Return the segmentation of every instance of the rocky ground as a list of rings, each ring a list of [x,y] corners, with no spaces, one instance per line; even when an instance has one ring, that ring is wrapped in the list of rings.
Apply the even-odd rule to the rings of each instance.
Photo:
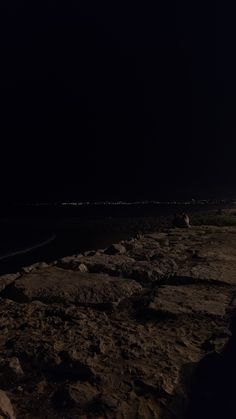
[[[137,236],[104,249],[66,257],[51,264],[41,263],[21,269],[18,273],[0,277],[0,418],[66,418],[108,418],[127,419],[158,418],[163,419],[236,418],[234,407],[236,362],[234,356],[236,345],[236,334],[234,316],[236,305],[236,227],[196,226],[190,229],[178,228]]]

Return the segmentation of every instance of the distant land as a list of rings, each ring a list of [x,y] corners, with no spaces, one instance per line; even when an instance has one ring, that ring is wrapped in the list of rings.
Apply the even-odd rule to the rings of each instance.
[[[229,203],[230,204],[236,204],[236,196],[235,198],[223,199],[218,199],[214,198],[210,199],[201,199],[181,200],[173,200],[159,201],[155,200],[133,201],[92,201],[72,202],[68,201],[62,202],[32,202],[20,203],[12,204],[15,206],[30,206],[34,207],[41,206],[60,206],[64,207],[65,206],[103,206],[116,205],[120,206],[133,205],[201,205],[218,204],[220,203],[225,204]]]
[[[181,206],[186,205],[192,206],[204,205],[219,205],[236,204],[236,196],[235,198],[221,199],[214,198],[208,199],[197,199],[193,198],[189,200],[168,200],[158,201],[154,200],[134,201],[85,201],[79,202],[75,201],[53,202],[34,202],[16,203],[12,206],[19,207],[74,207],[94,207],[98,206],[102,207],[113,206],[150,206],[169,206],[177,205]]]

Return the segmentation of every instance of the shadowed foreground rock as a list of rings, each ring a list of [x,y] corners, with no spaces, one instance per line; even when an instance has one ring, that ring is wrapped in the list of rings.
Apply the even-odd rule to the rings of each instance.
[[[0,418],[3,419],[15,419],[13,408],[10,401],[8,397],[4,391],[0,390]]]
[[[221,417],[212,406],[218,400],[218,410],[223,418],[226,411],[229,418],[236,417],[236,409],[230,417],[229,413],[234,407],[233,399],[235,360],[230,368],[235,346],[235,336],[233,322],[236,305],[236,228],[194,227],[190,229],[174,229],[143,235],[120,243],[103,250],[86,252],[82,255],[69,256],[55,262],[50,266],[37,264],[21,270],[17,275],[0,277],[0,385],[2,390],[0,394],[0,413],[3,417],[1,404],[11,410],[10,398],[17,418],[50,418],[54,419],[93,418],[135,419],[140,418],[177,419],[210,418]],[[9,410],[8,416],[13,419],[13,411]],[[207,400],[207,411],[202,407]],[[219,398],[219,387],[223,396]]]

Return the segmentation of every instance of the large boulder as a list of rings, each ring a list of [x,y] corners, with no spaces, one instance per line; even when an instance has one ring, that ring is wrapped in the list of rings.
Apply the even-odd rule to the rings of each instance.
[[[28,302],[34,300],[38,300],[47,303],[71,303],[77,305],[91,305],[117,303],[124,298],[130,297],[132,294],[140,292],[142,288],[135,280],[120,278],[115,278],[105,274],[92,274],[69,271],[55,267],[50,269],[25,275],[19,279],[11,286],[6,290],[5,296],[16,301],[23,302]]]
[[[15,417],[12,405],[10,400],[7,395],[4,391],[0,390],[0,419],[15,419]]]

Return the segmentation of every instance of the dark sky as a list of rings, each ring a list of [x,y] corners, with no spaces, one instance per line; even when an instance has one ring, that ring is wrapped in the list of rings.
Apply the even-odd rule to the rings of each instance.
[[[120,1],[55,1],[40,2],[17,0],[2,0],[0,14],[0,44],[1,64],[0,77],[1,131],[1,173],[2,200],[107,199],[157,199],[162,196],[175,196],[182,190],[189,195],[207,190],[211,195],[218,187],[227,190],[236,185],[235,148],[235,45],[233,14],[220,2],[210,6],[207,2],[171,1],[143,2],[139,5]]]

